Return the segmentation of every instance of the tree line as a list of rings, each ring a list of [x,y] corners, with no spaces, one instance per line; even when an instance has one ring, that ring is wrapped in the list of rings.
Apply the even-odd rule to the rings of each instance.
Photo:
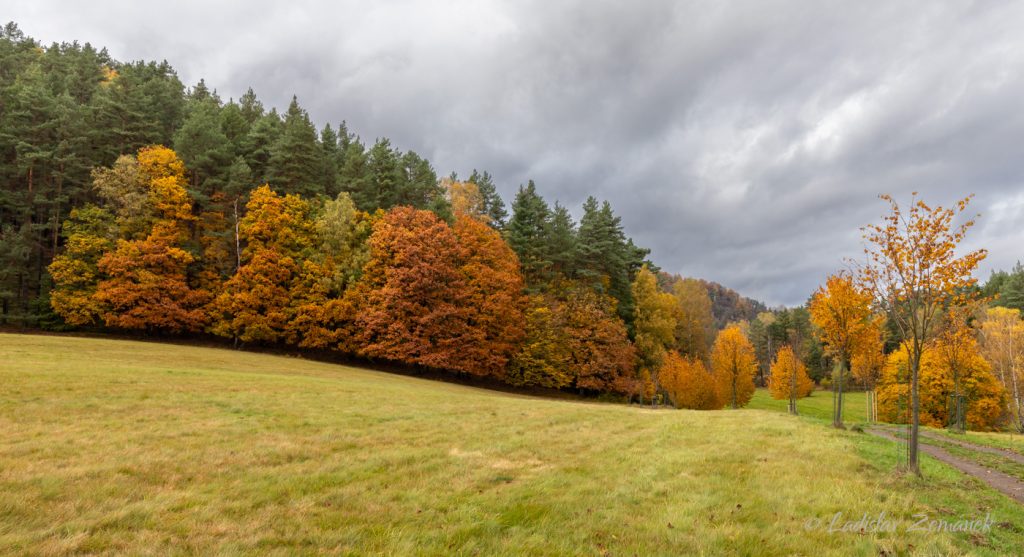
[[[284,114],[265,107],[250,88],[240,99],[222,99],[202,81],[186,89],[168,63],[122,63],[88,44],[66,43],[43,47],[9,23],[0,34],[0,172],[4,187],[0,205],[0,304],[3,323],[54,328],[77,327],[141,331],[153,335],[214,334],[241,344],[269,344],[319,349],[498,379],[511,384],[607,393],[647,402],[674,398],[658,379],[667,359],[711,362],[710,346],[723,323],[764,307],[716,284],[661,273],[626,233],[609,203],[587,198],[577,223],[564,205],[547,203],[532,180],[521,187],[507,208],[488,172],[474,171],[462,181],[454,174],[440,178],[426,158],[394,148],[385,137],[367,145],[343,123],[317,129],[294,97]]]

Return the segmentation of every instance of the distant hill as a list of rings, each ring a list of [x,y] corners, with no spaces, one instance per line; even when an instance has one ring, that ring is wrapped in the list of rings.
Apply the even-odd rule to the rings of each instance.
[[[704,286],[711,301],[711,309],[716,329],[723,329],[729,322],[754,319],[760,313],[768,310],[767,306],[760,301],[745,297],[733,290],[718,283],[701,279],[695,279]],[[668,292],[671,288],[671,284],[678,280],[685,278],[677,274],[670,274],[662,271],[658,273],[659,285]]]
[[[715,282],[698,279],[706,288],[712,303],[712,312],[715,322],[715,326],[719,329],[724,328],[728,323],[743,320],[752,320],[761,312],[767,311],[767,306],[762,302],[743,296],[731,289]]]

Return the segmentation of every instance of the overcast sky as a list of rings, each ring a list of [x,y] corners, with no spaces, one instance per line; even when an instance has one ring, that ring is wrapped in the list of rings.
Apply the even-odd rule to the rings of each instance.
[[[824,277],[860,251],[860,226],[877,220],[886,208],[876,195],[886,191],[905,201],[916,190],[928,201],[947,204],[971,192],[978,194],[973,208],[984,215],[968,241],[991,252],[980,274],[1012,266],[1024,250],[1024,2],[594,2],[511,1],[413,2],[98,2],[4,1],[4,15],[41,42],[80,40],[107,47],[116,60],[167,59],[187,85],[203,78],[225,98],[237,97],[251,85],[265,103],[283,108],[294,93],[319,125],[343,120],[366,141],[383,136],[430,159],[439,173],[490,170],[508,203],[519,184],[532,177],[550,203],[557,199],[575,210],[589,194],[611,201],[627,231],[667,271],[714,280],[771,304],[801,304]]]

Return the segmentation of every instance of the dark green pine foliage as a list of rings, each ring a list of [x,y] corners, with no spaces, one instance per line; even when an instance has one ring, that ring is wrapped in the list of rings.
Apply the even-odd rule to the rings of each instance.
[[[391,147],[389,139],[383,138],[378,140],[368,152],[367,169],[369,179],[363,185],[363,191],[353,193],[353,199],[360,208],[371,212],[379,208],[387,209],[397,204],[399,190],[404,179],[404,174],[397,154]]]
[[[201,208],[207,208],[211,197],[226,185],[231,163],[234,158],[234,147],[222,128],[221,110],[212,94],[204,93],[193,97],[187,109],[188,115],[174,137],[173,147],[187,167],[189,175],[190,191]]]
[[[490,224],[497,229],[502,229],[508,216],[503,200],[498,193],[492,177],[489,173],[485,171],[481,173],[474,169],[468,181],[477,185],[483,201],[483,212],[489,216],[491,220]]]
[[[555,278],[568,279],[574,275],[578,258],[577,237],[576,226],[568,210],[563,206],[556,202],[551,215],[546,236],[546,247],[547,257],[551,264],[551,271]]]
[[[259,117],[251,127],[249,132],[242,143],[242,154],[251,170],[252,178],[256,183],[261,184],[270,182],[268,172],[272,146],[276,143],[281,133],[283,125],[277,111],[273,109],[268,113]]]
[[[223,191],[228,200],[242,199],[241,205],[244,206],[246,200],[249,192],[256,187],[252,177],[251,169],[242,156],[237,156],[234,160],[229,168],[227,182]]]
[[[193,106],[197,104],[209,101],[219,106],[221,103],[220,99],[215,90],[210,90],[206,84],[204,79],[201,78],[197,84],[186,93],[186,111]]]
[[[243,143],[250,129],[251,125],[243,114],[240,105],[232,101],[230,101],[220,109],[220,127],[221,131],[231,144],[232,158],[243,153]]]
[[[40,324],[53,316],[46,301],[50,283],[46,268],[59,246],[61,225],[71,207],[82,204],[89,196],[89,172],[99,151],[97,146],[100,136],[92,126],[90,105],[103,78],[101,67],[110,62],[105,53],[76,43],[54,44],[45,49],[23,35],[15,24],[7,24],[0,32],[0,322],[24,325]]]
[[[251,126],[258,120],[264,116],[265,112],[262,102],[258,100],[251,86],[239,99],[239,111],[247,123]]]
[[[365,211],[372,211],[377,200],[370,187],[371,179],[369,169],[369,155],[363,143],[357,138],[352,138],[342,152],[343,161],[339,170],[339,185],[342,191],[347,192],[358,208]]]
[[[535,184],[531,179],[526,186],[520,186],[512,205],[512,214],[504,230],[506,239],[519,258],[521,263],[528,290],[536,292],[545,290],[550,284],[552,262],[549,258],[546,240],[551,220],[551,210],[543,198],[537,193]]]
[[[1024,267],[1019,261],[1010,272],[1006,273],[1004,278],[999,286],[997,298],[995,304],[1001,306],[1020,310],[1024,314]]]
[[[430,210],[445,220],[451,221],[452,217],[450,206],[435,171],[428,161],[412,151],[401,155],[400,162],[402,176],[392,206],[401,205]]]
[[[320,137],[322,173],[321,182],[324,186],[326,196],[332,199],[336,197],[340,191],[339,186],[340,181],[339,170],[340,157],[339,154],[339,140],[338,135],[328,122],[320,133]]]
[[[636,247],[624,234],[619,217],[615,216],[607,200],[599,205],[595,198],[589,197],[583,205],[584,213],[580,221],[578,231],[578,242],[577,277],[598,291],[607,293],[617,300],[617,311],[632,334],[634,307],[631,290],[631,282],[636,272],[644,263],[649,250]]]
[[[322,171],[322,154],[317,132],[308,115],[298,104],[297,97],[293,97],[284,119],[280,135],[270,147],[270,156],[267,166],[268,180],[273,188],[284,193],[292,193],[310,197],[325,194]]]
[[[153,144],[172,145],[174,134],[184,118],[185,106],[184,87],[169,64],[142,61],[129,64],[116,64],[113,69],[116,73],[111,80],[100,87],[92,99],[93,127],[96,134],[96,146],[104,151],[98,158],[101,165],[109,165],[121,154],[132,154],[142,147]]]

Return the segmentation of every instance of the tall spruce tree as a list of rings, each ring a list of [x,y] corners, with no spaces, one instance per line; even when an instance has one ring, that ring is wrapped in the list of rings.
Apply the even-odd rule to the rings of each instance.
[[[545,290],[550,279],[550,262],[546,241],[551,219],[551,210],[543,198],[537,193],[535,184],[531,179],[526,186],[520,186],[512,205],[512,215],[505,228],[505,236],[509,244],[519,257],[522,267],[528,290],[536,292]]]
[[[580,221],[578,232],[578,277],[598,291],[607,293],[617,301],[617,311],[631,332],[634,311],[630,284],[636,272],[643,264],[649,250],[636,247],[624,234],[620,217],[615,216],[607,200],[599,205],[595,197],[589,197],[583,205],[584,213]]]
[[[492,177],[487,171],[481,173],[474,169],[468,180],[477,185],[483,200],[483,210],[490,218],[490,225],[497,229],[502,229],[508,216],[503,200],[498,193]]]
[[[297,97],[293,96],[284,120],[280,136],[271,144],[267,172],[271,185],[283,193],[293,193],[308,197],[324,194],[325,190],[321,166],[322,156],[317,133],[306,112],[298,104]]]

